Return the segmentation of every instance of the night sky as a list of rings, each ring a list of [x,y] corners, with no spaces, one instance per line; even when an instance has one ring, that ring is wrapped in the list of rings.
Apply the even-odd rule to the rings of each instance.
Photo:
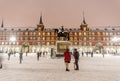
[[[75,28],[79,27],[82,21],[83,15],[83,10],[86,20],[86,21],[88,24],[88,26],[119,26],[120,24],[120,0],[0,0],[0,22],[4,21],[4,26],[9,27],[30,27],[28,26],[35,27],[39,22],[40,14],[42,13],[43,22],[46,28],[50,28],[50,27],[54,28],[55,27],[59,27],[62,25],[65,27],[71,27]]]

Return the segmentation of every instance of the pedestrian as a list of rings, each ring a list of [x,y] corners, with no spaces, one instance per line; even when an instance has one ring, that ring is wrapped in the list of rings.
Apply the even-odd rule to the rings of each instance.
[[[42,52],[40,52],[39,55],[41,57]]]
[[[93,57],[93,52],[91,52],[91,57]]]
[[[23,58],[23,52],[21,51],[19,55],[20,63],[21,65]]]
[[[26,57],[28,53],[26,50]]]
[[[41,52],[37,52],[37,59],[39,62],[40,53]]]
[[[71,55],[69,51],[69,49],[66,49],[65,53],[64,51],[64,61],[66,65],[66,71],[70,71],[69,68],[69,64],[71,60]]]
[[[86,52],[86,56],[88,57],[88,52]]]
[[[9,52],[8,55],[8,60],[10,60],[11,52]]]
[[[43,56],[45,56],[45,50],[43,53]]]
[[[79,70],[79,64],[78,66],[79,57],[79,53],[76,48],[75,50],[74,48],[74,53],[73,54],[75,61],[75,68],[76,66],[75,70]]]
[[[82,51],[82,56],[84,56],[84,53]]]
[[[2,61],[3,59],[1,55],[0,56],[0,69],[2,69]]]

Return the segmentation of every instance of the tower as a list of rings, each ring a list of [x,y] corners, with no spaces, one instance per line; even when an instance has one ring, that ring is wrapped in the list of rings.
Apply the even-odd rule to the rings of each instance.
[[[3,20],[2,21],[1,28],[3,28],[4,27]]]
[[[37,26],[37,30],[42,30],[40,31],[44,30],[44,26],[42,20],[42,16],[41,14],[39,24]]]
[[[84,13],[83,11],[83,20],[80,26],[80,29],[83,31],[87,31],[88,29],[87,25],[88,27],[88,25],[85,20]]]

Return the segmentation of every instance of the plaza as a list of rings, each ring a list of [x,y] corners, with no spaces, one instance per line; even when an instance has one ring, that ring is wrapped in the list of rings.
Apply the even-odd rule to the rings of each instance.
[[[79,63],[80,69],[79,71],[75,71],[73,68],[73,64],[74,60],[73,57],[72,57],[70,65],[70,70],[71,71],[67,72],[65,70],[64,58],[63,57],[59,58],[58,57],[52,58],[50,58],[50,54],[49,54],[45,56],[41,56],[39,61],[37,61],[37,57],[35,53],[29,53],[27,57],[24,53],[23,57],[23,61],[22,64],[19,64],[19,54],[13,55],[11,57],[9,61],[8,61],[7,57],[8,58],[7,54],[3,54],[3,67],[4,68],[0,69],[0,81],[119,81],[120,79],[120,60],[120,56],[115,55],[111,54],[105,54],[105,55],[104,59],[101,54],[94,54],[94,57],[88,56],[88,58],[85,54],[83,57],[81,55],[80,58]]]

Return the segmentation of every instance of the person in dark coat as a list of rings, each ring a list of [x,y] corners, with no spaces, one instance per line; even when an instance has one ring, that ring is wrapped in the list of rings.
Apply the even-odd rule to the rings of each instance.
[[[76,69],[74,70],[79,70],[79,64],[78,66],[79,57],[79,53],[76,48],[75,50],[74,48],[74,50],[73,57],[74,55]]]
[[[40,53],[41,52],[37,52],[37,59],[39,62]]]
[[[8,60],[10,60],[11,52],[9,52],[8,55]]]
[[[19,55],[20,63],[21,65],[23,58],[23,52],[21,51]]]
[[[2,69],[2,61],[3,59],[1,55],[0,56],[0,69]]]
[[[93,52],[91,52],[91,57],[93,57]]]
[[[69,51],[69,49],[66,49],[65,53],[64,51],[64,61],[66,65],[66,71],[70,71],[69,68],[69,64],[71,60],[71,55]]]

